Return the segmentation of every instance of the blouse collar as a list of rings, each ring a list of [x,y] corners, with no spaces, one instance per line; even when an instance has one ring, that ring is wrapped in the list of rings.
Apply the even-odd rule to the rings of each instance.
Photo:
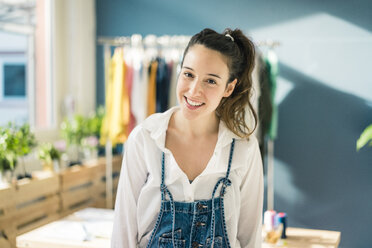
[[[143,124],[144,128],[149,131],[151,138],[155,141],[157,145],[162,151],[166,152],[165,146],[165,142],[166,132],[168,127],[169,121],[172,115],[180,106],[175,106],[163,113],[157,113],[152,115],[145,120]],[[243,139],[238,136],[228,129],[226,125],[223,121],[220,121],[219,126],[218,134],[218,138],[215,150],[219,150],[227,145],[231,144],[233,138],[237,139]]]

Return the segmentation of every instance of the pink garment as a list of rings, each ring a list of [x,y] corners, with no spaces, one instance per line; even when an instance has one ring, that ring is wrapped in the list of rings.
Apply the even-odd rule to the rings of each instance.
[[[132,96],[133,80],[133,67],[131,66],[127,63],[125,63],[126,71],[125,80],[125,84],[128,91],[129,101],[129,102],[133,102],[131,100]],[[129,135],[131,131],[132,131],[136,124],[136,120],[134,115],[132,111],[132,105],[130,108],[130,118],[128,128],[127,130]]]

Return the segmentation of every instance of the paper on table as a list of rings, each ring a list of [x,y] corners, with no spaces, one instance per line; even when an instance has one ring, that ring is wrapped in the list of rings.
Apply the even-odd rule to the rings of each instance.
[[[83,241],[85,240],[87,235],[81,223],[65,220],[59,220],[61,221],[54,222],[47,225],[43,227],[38,230],[38,234],[44,238],[55,239],[74,241]]]
[[[110,239],[112,234],[114,211],[108,209],[104,209],[86,208],[88,209],[81,210],[69,216],[64,219],[51,223],[39,229],[38,234],[45,238],[58,239],[72,241],[85,241],[95,237],[96,238]]]

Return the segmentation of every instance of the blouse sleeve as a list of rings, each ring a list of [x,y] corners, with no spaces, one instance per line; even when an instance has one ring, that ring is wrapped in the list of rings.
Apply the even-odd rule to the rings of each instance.
[[[147,171],[143,156],[141,156],[141,139],[138,133],[139,127],[136,127],[132,132],[125,144],[124,154],[122,164],[116,199],[113,230],[111,241],[111,247],[114,248],[137,247],[138,234],[137,219],[137,202],[140,191],[146,180],[147,176]]]
[[[254,143],[250,147],[251,151],[247,163],[247,171],[244,177],[240,188],[241,192],[241,198],[240,215],[238,227],[238,237],[241,247],[248,248],[260,248],[262,241],[262,222],[263,200],[263,174],[262,161],[257,140],[254,138]]]

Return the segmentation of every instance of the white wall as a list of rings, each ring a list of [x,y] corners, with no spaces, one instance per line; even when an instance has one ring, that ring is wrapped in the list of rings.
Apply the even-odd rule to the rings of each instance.
[[[57,114],[56,119],[58,124],[62,120],[67,113],[64,104],[65,99],[69,96],[73,98],[76,113],[86,115],[95,110],[95,60],[96,56],[95,51],[96,38],[95,25],[95,0],[55,0],[55,15],[53,49],[54,57],[53,61],[54,65],[53,70],[54,70],[55,94],[54,102],[57,107],[56,112]]]

